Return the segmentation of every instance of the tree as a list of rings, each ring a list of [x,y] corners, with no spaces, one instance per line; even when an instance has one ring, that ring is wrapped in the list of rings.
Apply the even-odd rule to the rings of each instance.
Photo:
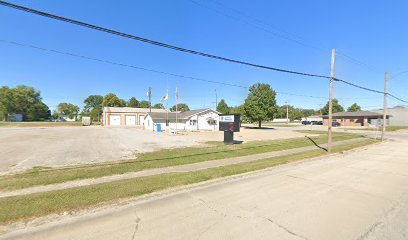
[[[224,99],[220,99],[222,100],[218,103],[217,108],[216,110],[221,113],[224,114],[229,114],[230,112],[230,108],[227,104]]]
[[[272,120],[276,111],[276,92],[271,88],[269,84],[264,84],[258,83],[251,86],[249,90],[249,94],[244,103],[244,112],[249,121],[254,122],[258,122],[258,126],[261,127],[262,121],[267,120]]]
[[[134,108],[139,107],[139,101],[134,97],[133,97],[128,101],[127,105],[128,107],[132,107]]]
[[[162,103],[158,103],[153,106],[152,107],[152,108],[157,109],[165,109],[164,105]]]
[[[102,104],[103,107],[124,107],[126,106],[126,102],[122,99],[119,99],[116,94],[112,93],[108,93],[108,94],[104,96]]]
[[[187,104],[183,103],[179,103],[177,106],[177,110],[182,112],[187,111],[189,111],[190,110]],[[169,109],[172,111],[175,112],[176,110],[176,105],[175,105]]]
[[[51,113],[47,105],[43,103],[40,94],[40,92],[31,87],[23,85],[19,85],[14,88],[11,88],[4,86],[0,88],[0,120],[8,120],[12,113],[18,113],[23,114],[23,120],[28,121],[40,121],[50,119]]]
[[[149,101],[143,100],[139,103],[139,107],[142,108],[149,108],[150,106],[150,105]]]
[[[97,121],[100,120],[100,117],[103,111],[102,102],[103,104],[103,96],[99,95],[89,95],[84,101],[84,108],[82,112],[82,115],[86,116],[90,116],[93,121]]]
[[[77,116],[79,111],[79,107],[73,104],[69,103],[61,103],[57,105],[57,110],[59,114],[68,116],[69,118],[77,120]]]
[[[354,103],[346,110],[349,112],[356,112],[361,111],[361,107],[356,103]]]
[[[333,99],[332,102],[332,112],[335,113],[340,112],[344,112],[344,108],[340,105],[337,99]],[[324,107],[322,110],[323,115],[328,115],[329,111],[329,101]]]

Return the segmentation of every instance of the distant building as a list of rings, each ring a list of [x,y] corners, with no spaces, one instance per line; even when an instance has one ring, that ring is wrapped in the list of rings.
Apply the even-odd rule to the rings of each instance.
[[[120,107],[103,107],[103,116],[102,118],[104,126],[143,126],[145,116],[149,113],[150,109],[148,108],[142,108]],[[169,110],[163,109],[153,109],[152,107],[151,112],[154,113],[165,113]]]
[[[22,122],[23,120],[23,114],[19,113],[14,113],[9,116],[9,121],[16,122]]]
[[[389,121],[389,125],[392,126],[408,126],[408,106],[396,106],[398,107],[388,108],[386,113],[392,116]],[[371,110],[374,112],[381,113],[382,115],[383,109],[377,109],[375,110]]]
[[[314,115],[312,116],[304,117],[301,119],[302,121],[317,122],[321,122],[323,121],[323,117],[319,115]]]
[[[342,112],[334,113],[333,116],[333,121],[336,122],[340,123],[341,126],[360,126],[381,125],[382,121],[383,115],[380,113],[369,111],[359,111],[357,112]],[[328,115],[323,115],[323,125],[328,125]],[[386,124],[388,125],[390,115],[387,115],[387,120]]]
[[[200,109],[196,110],[181,112],[176,114],[175,112],[164,113],[162,112],[153,112],[147,114],[144,120],[144,125],[145,129],[153,131],[164,131],[168,129],[171,131],[178,130],[218,130],[219,112],[215,111],[211,109]]]

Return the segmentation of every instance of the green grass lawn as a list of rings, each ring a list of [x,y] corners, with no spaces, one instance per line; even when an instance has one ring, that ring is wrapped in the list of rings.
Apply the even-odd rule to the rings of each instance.
[[[263,169],[290,162],[302,159],[325,155],[325,151],[319,149],[300,153],[232,165],[185,173],[170,173],[118,181],[68,189],[18,196],[0,198],[0,224],[7,224],[18,221],[32,219],[36,217],[43,216],[54,213],[61,213],[65,211],[75,211],[103,204],[115,203],[119,200],[138,196],[169,188],[196,183],[209,180]],[[347,144],[333,147],[333,152],[338,152],[374,143],[374,140],[366,140],[366,141]]]
[[[35,168],[19,174],[0,177],[0,191],[6,191],[20,189],[38,185],[43,185],[59,183],[80,179],[95,178],[99,177],[138,171],[146,169],[156,168],[187,164],[205,161],[236,157],[296,148],[310,146],[314,145],[308,138],[294,138],[292,139],[250,142],[245,144],[231,145],[225,145],[219,142],[210,144],[210,147],[192,147],[158,151],[149,153],[141,154],[134,160],[124,161],[112,163],[92,164],[61,168],[52,169],[46,168]],[[341,141],[360,137],[360,135],[339,133],[335,133],[332,141]],[[327,136],[323,134],[312,138],[318,144],[323,144],[327,142]]]
[[[82,123],[80,122],[0,122],[0,127],[49,127],[68,126],[82,126]]]

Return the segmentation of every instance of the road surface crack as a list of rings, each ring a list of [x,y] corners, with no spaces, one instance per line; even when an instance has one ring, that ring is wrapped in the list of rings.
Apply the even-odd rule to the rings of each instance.
[[[276,222],[272,219],[267,217],[259,216],[257,217],[259,217],[266,220],[270,222],[276,226],[282,229],[291,235],[304,240],[308,240],[309,239],[296,233],[292,231],[286,227]]]
[[[209,209],[215,212],[225,218],[226,216],[227,218],[227,214],[223,212],[221,212],[217,209],[210,205],[204,200],[200,198],[197,198],[199,201]]]
[[[218,221],[210,225],[203,231],[199,233],[196,239],[197,240],[201,239],[201,237],[213,227],[218,224]]]
[[[132,238],[130,239],[135,240],[136,234],[138,230],[140,221],[142,220],[135,214],[135,221],[134,219],[135,223],[135,226],[132,236]]]

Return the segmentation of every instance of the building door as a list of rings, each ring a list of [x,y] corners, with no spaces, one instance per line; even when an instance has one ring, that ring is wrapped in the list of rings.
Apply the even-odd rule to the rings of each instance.
[[[139,116],[139,125],[143,125],[144,121],[144,117],[146,116],[141,115],[143,116]]]
[[[110,122],[109,120],[109,125],[113,126],[117,126],[121,125],[121,116],[119,115],[110,115],[109,118]]]
[[[126,116],[125,123],[127,126],[135,126],[136,124],[136,116]]]

